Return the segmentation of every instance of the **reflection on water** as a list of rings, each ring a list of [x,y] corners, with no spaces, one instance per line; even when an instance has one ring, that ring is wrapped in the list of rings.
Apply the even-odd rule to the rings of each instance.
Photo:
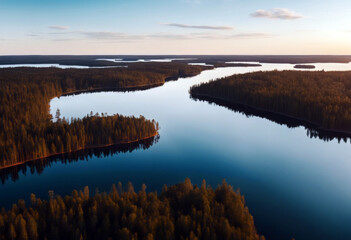
[[[0,170],[0,178],[3,185],[4,183],[10,179],[14,182],[18,180],[20,176],[20,171],[23,175],[27,175],[28,170],[32,175],[36,174],[40,175],[46,167],[51,167],[53,163],[57,163],[58,162],[66,164],[79,161],[88,161],[91,157],[104,158],[109,157],[116,154],[121,153],[125,153],[130,152],[141,149],[145,150],[151,147],[155,143],[159,140],[159,134],[158,136],[136,142],[132,143],[124,144],[120,144],[111,146],[95,148],[91,148],[63,154],[59,156],[51,157],[46,158],[28,162],[23,164]]]
[[[50,103],[51,114],[55,115],[56,109],[60,109],[62,118],[82,118],[92,111],[100,113],[143,116],[147,119],[155,119],[160,125],[160,139],[152,148],[107,156],[89,157],[89,161],[74,161],[67,164],[60,161],[51,163],[51,167],[45,168],[44,172],[24,175],[20,170],[17,182],[7,181],[0,185],[0,206],[9,207],[20,198],[29,199],[30,193],[34,193],[41,198],[46,198],[50,189],[61,195],[70,194],[73,189],[81,189],[87,185],[92,189],[98,188],[102,191],[108,191],[113,183],[131,181],[136,186],[146,183],[148,191],[161,191],[164,184],[175,184],[189,177],[194,184],[200,185],[204,178],[211,186],[217,186],[225,178],[228,183],[241,190],[254,218],[258,231],[270,239],[329,239],[338,240],[351,239],[351,189],[351,144],[333,140],[328,142],[306,137],[306,130],[302,127],[289,128],[264,118],[254,116],[249,118],[241,113],[231,111],[223,107],[189,99],[188,91],[191,86],[230,75],[262,70],[293,70],[294,64],[262,64],[262,67],[238,67],[218,68],[206,71],[197,76],[167,82],[163,86],[142,91],[89,93],[52,99]],[[351,70],[351,64],[323,64],[316,64],[316,70]]]
[[[271,121],[280,125],[284,125],[290,128],[296,128],[301,126],[305,126],[307,136],[311,138],[318,138],[325,141],[331,141],[335,139],[340,143],[342,141],[346,143],[347,141],[351,141],[351,133],[346,133],[329,130],[321,129],[320,130],[319,126],[310,122],[299,119],[294,118],[279,114],[258,109],[243,104],[237,103],[231,103],[227,101],[216,99],[209,97],[191,95],[191,98],[196,101],[198,100],[207,102],[210,104],[216,104],[227,108],[235,112],[241,113],[248,117],[258,117],[267,119]]]

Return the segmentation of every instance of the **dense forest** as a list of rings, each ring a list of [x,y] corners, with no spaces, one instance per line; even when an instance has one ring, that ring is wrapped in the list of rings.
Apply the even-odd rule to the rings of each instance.
[[[49,103],[52,98],[65,94],[97,90],[118,90],[123,91],[140,87],[155,86],[163,84],[167,78],[177,76],[189,76],[198,74],[205,68],[201,66],[190,66],[186,64],[166,63],[142,63],[133,64],[127,68],[85,69],[31,68],[16,68],[0,69],[0,168],[14,165],[26,161],[40,158],[63,152],[67,152],[89,147],[135,141],[157,135],[158,125],[155,121],[149,121],[142,117],[138,118],[133,117],[88,115],[83,119],[61,119],[59,111],[55,117],[57,121],[53,122],[49,113]]]
[[[351,132],[351,72],[297,71],[271,71],[269,72],[258,72],[245,74],[235,75],[192,87],[190,91],[193,97],[208,97],[212,99],[218,99],[228,102],[244,104],[259,109],[274,112],[307,121],[318,126],[318,128],[327,130]]]
[[[110,193],[101,193],[97,192],[94,196],[90,196],[89,188],[85,187],[83,191],[74,190],[70,196],[54,196],[53,191],[49,192],[50,200],[40,200],[32,193],[30,206],[26,206],[25,200],[20,200],[8,211],[3,209],[0,214],[0,239],[122,239],[205,239],[219,239],[262,240],[266,238],[257,234],[254,224],[253,218],[245,204],[244,197],[225,182],[214,190],[203,181],[200,187],[194,186],[188,178],[183,183],[168,187],[165,185],[160,196],[156,192],[146,193],[144,184],[140,192],[136,193],[132,184],[128,183],[125,190],[121,183],[112,186]]]

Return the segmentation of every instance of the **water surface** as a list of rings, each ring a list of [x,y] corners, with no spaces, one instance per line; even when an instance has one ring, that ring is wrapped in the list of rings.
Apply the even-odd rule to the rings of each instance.
[[[16,181],[9,180],[0,186],[1,205],[8,206],[19,198],[28,198],[31,192],[36,192],[37,196],[47,198],[48,190],[54,189],[57,194],[69,194],[75,188],[82,188],[87,184],[92,189],[109,190],[112,183],[132,181],[138,190],[144,182],[150,191],[156,190],[160,191],[163,185],[177,183],[189,176],[194,183],[201,184],[202,178],[214,187],[224,179],[243,193],[259,232],[269,239],[333,239],[351,239],[351,174],[351,144],[334,140],[328,142],[317,138],[308,137],[305,127],[289,128],[259,117],[248,117],[214,104],[191,100],[188,91],[192,85],[233,74],[260,70],[293,69],[294,65],[288,64],[262,64],[262,67],[229,67],[205,71],[197,76],[167,83],[163,86],[143,91],[91,93],[56,98],[51,101],[51,113],[55,116],[56,109],[60,109],[61,115],[67,118],[86,116],[90,111],[110,114],[141,115],[158,121],[161,127],[159,141],[149,148],[99,157],[91,155],[82,161],[64,162],[53,162],[40,173],[27,171],[20,172]],[[314,64],[317,70],[351,70],[351,64]]]

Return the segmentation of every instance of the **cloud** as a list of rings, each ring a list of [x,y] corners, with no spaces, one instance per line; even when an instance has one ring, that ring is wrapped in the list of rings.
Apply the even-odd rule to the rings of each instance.
[[[303,18],[303,16],[288,9],[280,8],[273,8],[275,9],[265,10],[260,9],[251,14],[252,17],[261,18],[277,19],[286,20],[294,20],[298,19]]]
[[[75,31],[70,33],[73,33],[71,34],[79,35],[87,39],[104,40],[112,40],[123,41],[127,40],[129,41],[146,39],[148,35],[136,35],[119,32],[107,31]]]
[[[30,37],[34,37],[41,36],[39,34],[31,33],[27,34],[26,35]]]
[[[71,41],[77,40],[78,39],[70,38],[55,38],[57,39],[52,39],[52,41],[60,42]]]
[[[223,26],[205,25],[190,25],[186,24],[170,23],[162,23],[162,25],[164,25],[174,27],[182,28],[197,29],[214,30],[233,30],[233,27],[229,26]]]
[[[198,34],[194,33],[192,35],[191,33],[190,39],[208,39],[217,40],[234,39],[232,40],[239,39],[249,39],[268,38],[275,36],[270,34],[264,33],[240,33],[228,35],[221,35],[215,34],[217,35],[202,33]]]
[[[51,25],[53,26],[49,26],[49,28],[57,30],[67,30],[70,28],[68,26],[56,25]]]
[[[155,33],[157,34],[145,35],[144,36],[145,38],[152,39],[162,39],[179,40],[189,39],[192,37],[187,35],[181,34],[176,34],[160,33]]]
[[[264,33],[238,33],[240,34],[236,34],[229,36],[230,38],[243,39],[251,39],[264,38],[268,38],[273,37],[273,35]]]
[[[149,39],[167,39],[171,40],[182,39],[189,39],[189,36],[181,34],[177,34],[159,33],[141,35],[135,34],[130,34],[118,32],[104,31],[77,31],[74,33],[79,35],[82,36],[87,39],[104,40],[126,41],[146,40]]]
[[[37,37],[35,36],[48,37],[53,41],[65,41],[84,40],[116,42],[130,42],[144,40],[203,40],[205,39],[210,40],[243,39],[252,39],[273,37],[274,36],[266,33],[256,33],[258,32],[250,33],[244,32],[233,34],[223,34],[215,33],[210,31],[206,32],[196,32],[180,34],[175,34],[167,32],[162,32],[146,34],[131,34],[122,32],[108,31],[97,31],[75,30],[70,31],[60,31],[44,33],[31,33],[27,36]]]
[[[77,31],[78,34],[84,35],[89,38],[98,39],[122,39],[126,37],[127,37],[127,35],[122,33],[117,32],[105,31]]]
[[[218,40],[229,39],[252,39],[273,37],[274,36],[269,34],[263,33],[239,33],[230,35],[226,34],[225,35],[221,34],[201,33],[178,34],[158,33],[146,35],[133,35],[124,33],[114,32],[96,32],[82,31],[78,31],[77,34],[82,35],[87,39],[104,40],[130,41],[145,40],[155,39],[178,40],[208,39]]]

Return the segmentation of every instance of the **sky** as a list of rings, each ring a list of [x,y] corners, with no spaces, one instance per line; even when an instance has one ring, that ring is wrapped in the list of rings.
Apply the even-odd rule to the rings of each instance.
[[[351,0],[205,0],[40,0],[0,0],[0,55],[53,54],[164,54],[229,54],[334,54],[347,55],[351,54]]]

